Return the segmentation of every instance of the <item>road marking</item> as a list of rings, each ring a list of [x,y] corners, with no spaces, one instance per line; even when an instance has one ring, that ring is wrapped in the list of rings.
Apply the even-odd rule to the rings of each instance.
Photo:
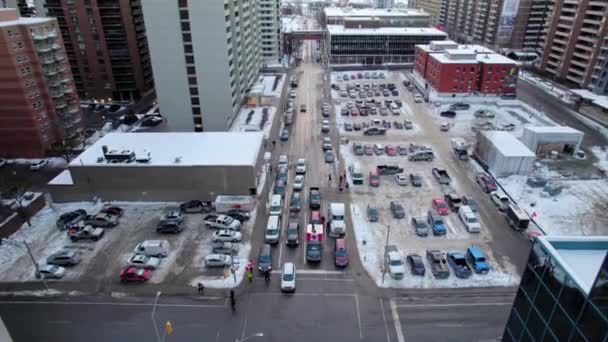
[[[245,337],[245,332],[246,330],[248,317],[247,310],[245,310],[245,314],[242,331],[241,335],[241,339],[242,341]],[[248,296],[247,303],[247,308],[248,310],[249,306],[251,300],[251,296]]]
[[[34,304],[38,305],[42,304],[51,305],[81,305],[114,306],[133,306],[150,307],[154,305],[153,303],[131,303],[109,302],[74,302],[52,301],[0,301],[0,303],[5,304]],[[190,304],[156,304],[156,306],[161,307],[174,307],[189,308],[187,307],[196,308],[224,308],[226,305]]]
[[[406,304],[396,305],[396,307],[464,307],[487,306],[510,306],[514,303],[510,302],[495,302],[493,303],[458,303],[436,304]]]
[[[385,314],[385,310],[383,304],[382,298],[378,298],[380,302],[381,309],[386,333],[387,338],[387,342],[390,342],[390,338],[388,329],[388,325]]]
[[[339,278],[299,278],[299,280],[303,281],[307,280],[316,281],[337,281],[350,282],[354,282],[355,280],[351,278],[347,279]]]
[[[355,301],[356,305],[358,322],[359,331],[360,339],[363,339],[363,335],[362,331],[361,322],[360,311],[359,306],[358,295],[355,296]]]
[[[436,324],[432,324],[435,326],[440,327],[460,327],[464,326],[464,324],[458,323],[440,323]]]
[[[391,310],[397,335],[397,338],[399,342],[405,342],[400,320],[399,321],[399,316],[397,311],[397,307],[395,302],[392,298],[390,301]]]

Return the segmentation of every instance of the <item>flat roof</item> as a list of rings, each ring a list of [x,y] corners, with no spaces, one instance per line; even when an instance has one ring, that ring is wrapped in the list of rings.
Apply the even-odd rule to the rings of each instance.
[[[348,7],[326,7],[324,10],[326,17],[405,17],[409,16],[414,17],[430,17],[429,13],[414,9],[406,9],[398,8],[400,9],[366,8],[356,9]]]
[[[505,56],[496,53],[482,54],[477,53],[477,61],[482,63],[489,64],[519,64],[519,62],[513,60]]]
[[[448,50],[440,51],[440,53],[431,53],[431,56],[443,64],[459,64],[463,63],[470,64],[482,63],[487,64],[501,64],[518,65],[519,63],[504,56],[498,54],[492,53],[479,53],[479,52],[475,55],[476,51],[467,49],[468,50],[454,50],[450,49]],[[452,55],[470,55],[472,58],[450,58],[447,54]]]
[[[608,236],[540,236],[536,238],[546,252],[551,256],[553,261],[559,264],[585,294],[588,295],[604,261],[608,252]]]
[[[433,41],[429,42],[441,45],[448,44],[453,44],[451,45],[457,44],[457,47],[455,48],[451,47],[447,49],[437,50],[430,50],[430,44],[426,44],[416,45],[425,51],[432,53],[439,54],[443,53],[447,50],[470,50],[476,53],[494,53],[496,52],[484,46],[473,44],[458,44],[455,42],[450,40],[446,40],[442,41]]]
[[[52,22],[54,18],[38,17],[20,17],[16,20],[14,20],[0,21],[0,27],[4,27],[22,25],[28,25],[44,23]]]
[[[565,133],[572,134],[581,135],[584,133],[580,131],[575,129],[568,126],[528,126],[523,129],[538,133]]]
[[[523,157],[532,157],[536,158],[536,155],[525,145],[521,141],[511,134],[507,132],[501,131],[483,131],[482,134],[486,136],[492,143],[499,152],[504,156],[509,157],[509,156],[514,157],[520,156]]]
[[[446,33],[435,28],[392,27],[370,28],[345,28],[341,25],[328,25],[327,28],[331,36],[332,35],[406,35],[426,35],[443,36],[447,37]]]
[[[247,166],[256,164],[258,155],[263,142],[263,132],[239,132],[169,133],[153,133],[143,132],[141,133],[109,133],[100,139],[71,162],[69,167],[94,166],[113,167],[136,166],[181,166],[242,165]],[[151,160],[147,163],[116,163],[98,162],[98,158],[103,158],[102,146],[106,145],[109,150],[129,150],[135,152],[136,156],[150,153]]]
[[[571,92],[577,94],[583,98],[589,100],[595,104],[603,108],[608,109],[608,96],[604,95],[600,95],[592,92],[586,89],[572,89]]]

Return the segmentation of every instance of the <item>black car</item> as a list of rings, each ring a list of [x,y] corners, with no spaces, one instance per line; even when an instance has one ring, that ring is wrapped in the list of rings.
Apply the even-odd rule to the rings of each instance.
[[[299,223],[297,222],[289,222],[287,229],[286,240],[286,244],[289,246],[295,246],[299,245]]]
[[[462,201],[460,197],[456,194],[452,193],[447,193],[445,194],[444,195],[444,199],[449,208],[454,212],[458,213],[458,211],[461,205],[462,205]]]
[[[204,202],[200,200],[190,200],[192,201],[185,202],[181,204],[180,205],[180,211],[183,213],[208,213],[212,211],[213,209],[213,205],[209,202]]]
[[[248,212],[236,209],[232,209],[225,213],[225,214],[230,217],[241,222],[244,222],[249,220],[250,219],[250,215]]]
[[[155,230],[159,233],[178,233],[182,231],[182,227],[180,223],[176,221],[161,221]]]
[[[453,118],[456,116],[456,112],[453,110],[448,110],[446,111],[442,111],[440,114],[440,116],[444,117]]]
[[[461,197],[462,205],[465,205],[470,207],[472,211],[476,212],[478,208],[478,204],[477,203],[472,197],[466,195]]]
[[[425,274],[425,268],[423,260],[421,256],[417,254],[413,253],[407,255],[407,262],[410,268],[411,274],[414,275],[424,276]]]
[[[73,211],[62,214],[59,218],[56,223],[57,229],[64,230],[72,226],[77,224],[87,216],[87,212],[81,208],[77,210]]]
[[[401,108],[402,106],[403,105],[401,100],[398,99],[394,101],[397,106]]]
[[[410,177],[410,182],[412,185],[413,186],[418,187],[422,186],[422,177],[417,174],[410,174],[409,179]]]
[[[450,110],[468,110],[470,107],[470,105],[465,103],[459,102],[460,103],[455,103],[449,106]]]
[[[293,192],[292,195],[290,202],[290,211],[293,212],[299,212],[301,209],[301,194],[298,192]]]
[[[392,92],[391,92],[393,96],[399,96],[399,92],[396,90],[392,90]]]

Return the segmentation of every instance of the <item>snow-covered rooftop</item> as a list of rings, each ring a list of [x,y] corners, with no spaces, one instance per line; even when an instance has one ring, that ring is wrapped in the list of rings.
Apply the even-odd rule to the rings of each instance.
[[[71,174],[69,170],[63,170],[63,171],[49,182],[49,185],[73,185],[73,180]]]
[[[10,12],[15,12],[18,19],[12,20],[0,20],[0,27],[3,27],[19,25],[27,25],[45,23],[51,22],[54,18],[36,17],[19,17],[19,13],[16,13],[17,9],[7,8],[0,8],[0,14],[6,18],[10,18]]]
[[[509,58],[499,54],[493,53],[490,53],[486,54],[477,54],[477,61],[482,63],[489,64],[519,64],[519,63]]]
[[[502,155],[507,157],[512,156],[517,156],[528,157],[526,156],[537,157],[532,151],[513,135],[507,132],[501,131],[485,131],[481,133],[486,136],[493,144],[496,148]]]
[[[118,167],[131,166],[161,166],[226,165],[255,165],[263,140],[263,132],[206,132],[204,133],[111,133],[104,136],[70,163],[69,167],[90,166]],[[147,163],[116,163],[98,162],[98,158],[103,158],[102,146],[106,145],[109,150],[129,150],[135,152],[138,157],[142,153],[150,153],[151,160]]]
[[[471,50],[477,53],[495,53],[495,51],[480,45],[470,44],[458,44],[450,40],[446,40],[442,41],[431,41],[430,44],[422,44],[417,46],[427,52],[434,53],[442,53],[448,49],[451,50]],[[431,49],[431,45],[442,47],[448,45],[447,49],[441,49],[435,50]]]
[[[324,9],[326,17],[411,17],[415,16],[420,17],[429,17],[429,14],[417,9],[393,9],[371,8],[367,8],[355,9],[347,7],[327,7]]]
[[[305,21],[306,21],[304,17],[296,15],[292,16],[283,16],[281,19],[282,26],[284,34],[285,33],[289,33],[295,31],[300,31],[304,29]]]
[[[341,25],[328,25],[327,28],[331,36],[332,35],[402,35],[406,36],[429,35],[440,37],[447,37],[446,33],[435,28],[431,28],[393,27],[369,28],[345,28]]]
[[[586,89],[572,89],[570,91],[580,96],[585,99],[589,100],[599,106],[603,108],[608,109],[608,96],[604,95],[599,95],[592,92]]]
[[[564,270],[575,282],[584,293],[588,295],[600,270],[608,251],[608,236],[540,236],[537,239],[545,251],[552,256],[552,260],[560,265]]]
[[[450,49],[439,53],[433,53],[431,56],[435,59],[443,64],[477,63],[494,64],[510,64],[515,65],[519,63],[502,55],[494,53],[487,53],[475,50],[476,49],[470,49],[454,50]],[[470,58],[465,58],[466,56],[470,56]]]
[[[523,129],[538,133],[563,133],[580,134],[582,135],[583,133],[575,129],[568,126],[528,126]]]

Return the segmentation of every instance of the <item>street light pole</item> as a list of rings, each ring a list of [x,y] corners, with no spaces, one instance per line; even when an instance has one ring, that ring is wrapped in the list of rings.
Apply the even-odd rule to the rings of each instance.
[[[49,289],[48,285],[46,281],[39,271],[39,265],[35,259],[28,244],[24,239],[23,243],[34,266],[35,268],[35,272],[36,278],[39,278],[44,285],[45,289],[48,291]],[[7,239],[1,239],[0,243],[8,243],[16,247],[21,248],[21,246],[15,242],[12,241]]]
[[[161,339],[157,324],[156,323],[154,315],[155,315],[155,311],[157,302],[161,294],[161,291],[158,291],[155,298],[151,314],[151,319],[154,329],[157,341],[157,342],[161,342]]]
[[[248,336],[241,339],[235,339],[235,342],[241,342],[245,341],[254,337],[263,337],[264,335],[265,334],[260,332]]]

